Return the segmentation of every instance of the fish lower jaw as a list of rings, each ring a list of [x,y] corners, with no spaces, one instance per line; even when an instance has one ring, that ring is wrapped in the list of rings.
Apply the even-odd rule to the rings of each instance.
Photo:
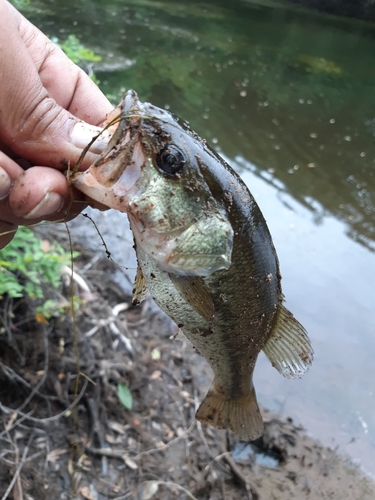
[[[117,194],[113,186],[106,187],[95,179],[89,170],[79,174],[73,182],[74,186],[94,201],[100,203],[104,206],[126,212],[128,205],[126,196]]]

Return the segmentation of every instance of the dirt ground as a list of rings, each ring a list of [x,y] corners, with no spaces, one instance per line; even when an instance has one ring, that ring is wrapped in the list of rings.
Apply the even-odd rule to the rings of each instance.
[[[210,383],[211,375],[208,365],[191,346],[170,339],[175,326],[148,301],[137,307],[131,307],[131,298],[111,279],[112,263],[85,251],[77,261],[77,277],[73,283],[73,293],[79,300],[75,325],[69,312],[51,319],[47,325],[35,320],[33,303],[25,301],[13,301],[6,297],[0,302],[0,500],[57,500],[61,499],[112,500],[132,499],[141,500],[195,499],[200,500],[237,499],[271,500],[302,499],[374,500],[375,485],[347,460],[312,439],[290,419],[282,419],[264,409],[265,435],[251,445],[237,442],[231,434],[200,425],[193,416]],[[117,392],[118,383],[126,385],[133,396],[133,408],[129,411],[120,404]],[[56,296],[64,306],[68,303],[71,292],[68,276],[62,290]]]

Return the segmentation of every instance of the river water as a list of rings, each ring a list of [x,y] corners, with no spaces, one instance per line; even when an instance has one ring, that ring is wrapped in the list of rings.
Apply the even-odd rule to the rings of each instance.
[[[104,90],[116,103],[128,87],[137,90],[141,99],[169,109],[189,121],[193,129],[210,142],[243,177],[266,217],[280,260],[287,306],[308,330],[315,349],[315,362],[309,373],[300,381],[285,381],[261,355],[256,369],[255,384],[261,404],[295,419],[325,444],[347,453],[367,471],[375,476],[375,101],[375,25],[321,14],[269,1],[169,1],[163,0],[33,1],[24,13],[47,34],[63,40],[71,33],[103,57],[93,68]]]

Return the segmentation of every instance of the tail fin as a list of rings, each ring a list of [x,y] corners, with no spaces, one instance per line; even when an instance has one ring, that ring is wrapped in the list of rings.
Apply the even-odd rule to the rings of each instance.
[[[259,438],[263,433],[263,422],[257,401],[254,388],[252,388],[250,393],[240,398],[229,398],[217,393],[211,388],[198,409],[196,414],[196,418],[203,423],[209,424],[220,429],[229,429],[243,441],[250,441]]]

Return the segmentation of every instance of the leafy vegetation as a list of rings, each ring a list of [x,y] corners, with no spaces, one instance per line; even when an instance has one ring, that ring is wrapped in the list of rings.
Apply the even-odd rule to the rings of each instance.
[[[98,85],[100,84],[100,81],[95,74],[92,67],[92,63],[101,61],[102,57],[94,52],[93,50],[88,48],[80,42],[80,41],[74,34],[70,34],[64,41],[60,41],[57,37],[53,36],[51,39],[58,47],[62,49],[72,62],[76,64],[81,66],[88,74],[93,81]]]
[[[74,34],[71,34],[63,41],[61,43],[57,37],[52,37],[51,40],[64,51],[67,56],[75,63],[78,64],[84,62],[97,62],[102,60],[101,56],[96,54],[93,50],[88,48],[84,46]]]
[[[44,300],[44,287],[48,284],[57,290],[61,285],[62,268],[70,263],[70,255],[57,242],[52,245],[39,239],[31,230],[25,227],[20,227],[13,240],[4,248],[0,250],[0,298],[7,294],[11,298],[28,297],[32,299],[42,299],[42,304],[35,310],[48,319],[55,311],[57,306],[55,301],[50,299]]]
[[[12,5],[19,10],[25,9],[25,8],[29,6],[30,2],[30,0],[9,0]]]

